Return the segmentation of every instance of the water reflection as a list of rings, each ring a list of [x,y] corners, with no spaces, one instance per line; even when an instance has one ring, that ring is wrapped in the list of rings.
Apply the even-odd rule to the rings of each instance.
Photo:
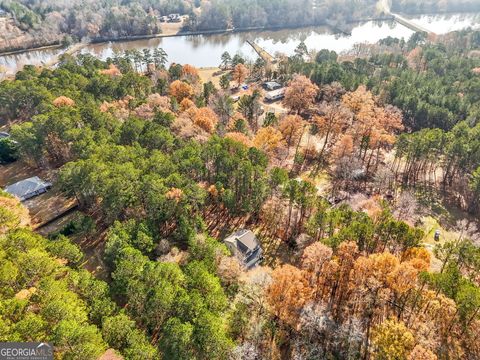
[[[413,21],[419,25],[437,34],[446,34],[446,33],[463,29],[470,27],[477,29],[480,28],[480,14],[447,14],[443,15],[424,15],[417,17],[412,18]]]
[[[128,49],[136,49],[162,47],[169,56],[169,61],[179,63],[189,63],[198,67],[207,67],[218,66],[221,55],[225,50],[232,54],[240,54],[251,59],[255,59],[256,55],[252,48],[247,44],[245,40],[253,40],[272,54],[281,53],[291,55],[300,42],[304,41],[308,48],[312,50],[328,49],[340,52],[346,51],[352,48],[354,44],[364,42],[374,43],[387,36],[409,38],[414,32],[403,26],[390,22],[369,22],[353,26],[351,35],[347,35],[335,33],[328,27],[315,27],[299,29],[292,29],[244,32],[240,33],[202,36],[194,36],[133,41],[129,42],[93,45],[86,48],[82,52],[93,54],[103,59],[110,57],[116,52],[122,52]]]
[[[167,52],[170,62],[183,63],[189,63],[198,67],[207,67],[218,66],[221,55],[224,51],[244,56],[251,59],[255,59],[256,55],[252,48],[247,44],[245,40],[253,40],[272,54],[279,53],[291,55],[300,42],[304,41],[308,49],[312,50],[329,49],[340,53],[351,49],[357,43],[374,43],[381,39],[389,36],[408,39],[413,33],[410,29],[392,21],[371,21],[359,24],[351,24],[351,35],[338,34],[327,27],[313,27],[307,28],[244,32],[232,34],[218,34],[214,35],[162,38],[124,42],[91,45],[83,49],[82,53],[89,53],[103,59],[113,56],[115,52],[121,53],[129,49],[137,49],[162,47]],[[454,14],[452,15],[428,15],[412,17],[412,20],[423,27],[440,34],[469,27],[480,27],[480,14]],[[0,64],[6,67],[10,73],[22,68],[26,64],[40,65],[48,62],[63,50],[50,50],[34,51],[22,54],[0,57]]]

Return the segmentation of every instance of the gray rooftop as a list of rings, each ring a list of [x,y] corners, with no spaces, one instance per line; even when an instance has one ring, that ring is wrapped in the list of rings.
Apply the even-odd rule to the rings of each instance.
[[[281,96],[279,95],[284,95],[285,91],[285,88],[282,88],[275,90],[268,92],[267,92],[266,96],[267,98],[272,97]]]
[[[229,236],[224,240],[227,245],[230,249],[244,264],[248,269],[254,267],[261,261],[263,252],[261,248],[260,244],[254,233],[249,230],[243,229],[234,233]]]
[[[36,176],[29,178],[7,186],[4,190],[8,193],[17,197],[22,201],[39,194],[46,191],[50,186],[51,188],[51,183],[43,181],[39,177]]]
[[[247,247],[250,250],[254,250],[258,245],[259,244],[257,239],[253,232],[248,230],[243,229],[239,231],[235,234],[237,238],[237,240]]]
[[[281,84],[275,81],[269,81],[264,83],[266,84],[264,85],[269,86],[281,86]]]

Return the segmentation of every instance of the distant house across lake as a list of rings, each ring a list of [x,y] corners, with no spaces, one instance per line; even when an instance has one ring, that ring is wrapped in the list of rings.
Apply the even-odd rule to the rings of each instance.
[[[4,190],[8,193],[16,197],[21,201],[25,201],[26,200],[34,197],[46,192],[51,188],[52,184],[48,182],[41,180],[39,177],[36,176],[29,178],[7,186]]]
[[[164,16],[160,16],[159,18],[160,22],[181,22],[182,20],[182,16],[179,14],[171,14]]]
[[[243,229],[232,234],[225,239],[224,242],[228,248],[229,248],[233,255],[237,257],[242,264],[248,269],[250,269],[258,265],[261,261],[263,257],[263,251],[258,240],[253,232],[249,230]]]

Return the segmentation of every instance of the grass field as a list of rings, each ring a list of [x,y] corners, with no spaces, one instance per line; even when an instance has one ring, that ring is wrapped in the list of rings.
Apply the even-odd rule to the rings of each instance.
[[[224,73],[217,67],[209,67],[205,68],[199,68],[198,70],[200,78],[202,82],[202,83],[206,83],[210,81],[214,84],[216,88],[220,88],[220,78]],[[216,75],[214,74],[219,73]]]

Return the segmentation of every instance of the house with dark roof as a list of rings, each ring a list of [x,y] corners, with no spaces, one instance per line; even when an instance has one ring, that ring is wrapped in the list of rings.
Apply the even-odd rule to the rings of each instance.
[[[267,91],[272,91],[277,90],[283,87],[282,86],[280,83],[273,81],[268,81],[270,82],[266,82],[263,84],[263,88]]]
[[[243,229],[232,234],[223,240],[224,242],[230,250],[247,269],[251,269],[259,264],[263,258],[263,251],[257,238],[253,232],[249,230]]]
[[[31,198],[46,192],[51,188],[52,184],[48,182],[41,180],[39,177],[35,176],[30,178],[22,180],[16,183],[7,186],[4,190],[8,193],[16,197],[21,201],[24,201]]]

